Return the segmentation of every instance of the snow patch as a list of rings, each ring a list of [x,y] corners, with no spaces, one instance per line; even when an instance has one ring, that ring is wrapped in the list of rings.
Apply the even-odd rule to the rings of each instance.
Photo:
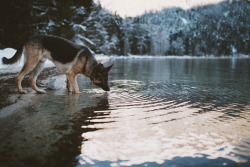
[[[230,12],[228,11],[226,12],[225,12],[222,14],[226,17],[228,17],[228,16]]]
[[[72,27],[77,28],[79,28],[84,31],[86,31],[86,27],[80,24],[76,24]]]
[[[16,50],[12,48],[6,48],[2,50],[0,50],[0,73],[4,73],[15,72],[20,71],[24,63],[24,57],[22,56],[20,60],[16,63],[12,65],[7,65],[3,64],[2,59],[4,57],[9,58],[13,57],[16,52]]]
[[[3,57],[10,58],[16,53],[16,50],[11,48],[6,48],[2,50],[0,50],[0,59],[1,59],[0,63],[0,67],[7,67],[10,65],[5,65],[2,63],[2,59]],[[23,56],[22,58],[19,62],[21,63],[19,64],[23,63]],[[17,64],[16,62],[15,64]],[[20,64],[19,66],[21,66]]]
[[[96,44],[89,39],[79,34],[76,36],[76,37],[85,41],[92,45],[96,46]]]
[[[58,76],[51,78],[46,87],[47,87],[47,89],[55,90],[58,89],[64,89],[66,86],[66,76],[64,75],[60,75],[62,76]]]
[[[184,24],[185,25],[187,25],[189,22],[184,18],[182,17],[180,18]]]
[[[101,63],[105,63],[109,61],[112,56],[108,56],[103,54],[96,54],[95,57],[97,61]]]
[[[13,57],[16,52],[16,50],[12,48],[6,48],[2,50],[0,50],[0,73],[12,73],[19,72],[23,66],[24,62],[24,58],[23,53],[21,59],[17,62],[11,65],[6,65],[2,63],[2,58],[4,57],[9,58]],[[46,69],[48,67],[53,67],[54,65],[51,61],[47,60],[45,64]]]

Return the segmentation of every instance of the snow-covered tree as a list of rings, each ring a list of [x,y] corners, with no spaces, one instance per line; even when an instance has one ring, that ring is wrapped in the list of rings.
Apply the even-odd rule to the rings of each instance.
[[[65,1],[57,0],[50,1],[42,0],[11,0],[0,0],[0,47],[16,47],[28,36],[34,34],[47,34],[56,35],[71,39],[80,44],[85,45],[97,53],[124,55],[132,54],[171,55],[175,54],[182,55],[201,55],[208,54],[223,55],[239,53],[249,54],[250,42],[250,2],[246,0],[230,0],[211,5],[197,7],[186,10],[179,8],[167,8],[157,12],[148,12],[140,16],[132,18],[132,17],[123,19],[119,16],[111,13],[104,9],[99,3],[95,4],[92,0],[63,0]]]

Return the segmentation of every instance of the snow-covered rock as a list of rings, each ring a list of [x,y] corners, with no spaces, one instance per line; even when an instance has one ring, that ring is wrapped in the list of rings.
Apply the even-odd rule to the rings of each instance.
[[[47,86],[47,89],[55,90],[58,89],[62,89],[66,88],[66,77],[64,76],[57,76],[52,78],[51,78],[49,82],[48,81],[46,88]]]

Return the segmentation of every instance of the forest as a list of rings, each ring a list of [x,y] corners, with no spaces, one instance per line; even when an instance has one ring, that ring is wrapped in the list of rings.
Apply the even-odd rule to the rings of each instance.
[[[48,1],[44,0],[0,0],[0,49],[8,47],[17,48],[25,38],[34,34],[44,34],[57,35],[71,40],[77,43],[88,47],[97,54],[114,55],[185,55],[198,56],[211,55],[220,56],[240,54],[250,54],[250,1],[246,0],[229,0],[216,4],[191,8],[187,11],[180,8],[166,8],[160,11],[149,11],[142,15],[135,17],[129,17],[123,18],[115,13],[112,13],[103,8],[100,3],[94,3],[93,0],[64,0],[63,3],[59,0]]]

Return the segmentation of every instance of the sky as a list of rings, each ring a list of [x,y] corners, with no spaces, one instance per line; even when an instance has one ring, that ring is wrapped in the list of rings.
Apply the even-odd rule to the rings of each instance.
[[[139,15],[143,14],[146,11],[152,11],[150,10],[156,11],[160,10],[165,7],[180,7],[184,9],[188,9],[194,6],[204,5],[208,4],[217,3],[222,1],[224,0],[93,0],[96,2],[100,2],[102,6],[106,9],[107,9],[113,13],[116,12],[122,17],[129,16],[133,17]]]

